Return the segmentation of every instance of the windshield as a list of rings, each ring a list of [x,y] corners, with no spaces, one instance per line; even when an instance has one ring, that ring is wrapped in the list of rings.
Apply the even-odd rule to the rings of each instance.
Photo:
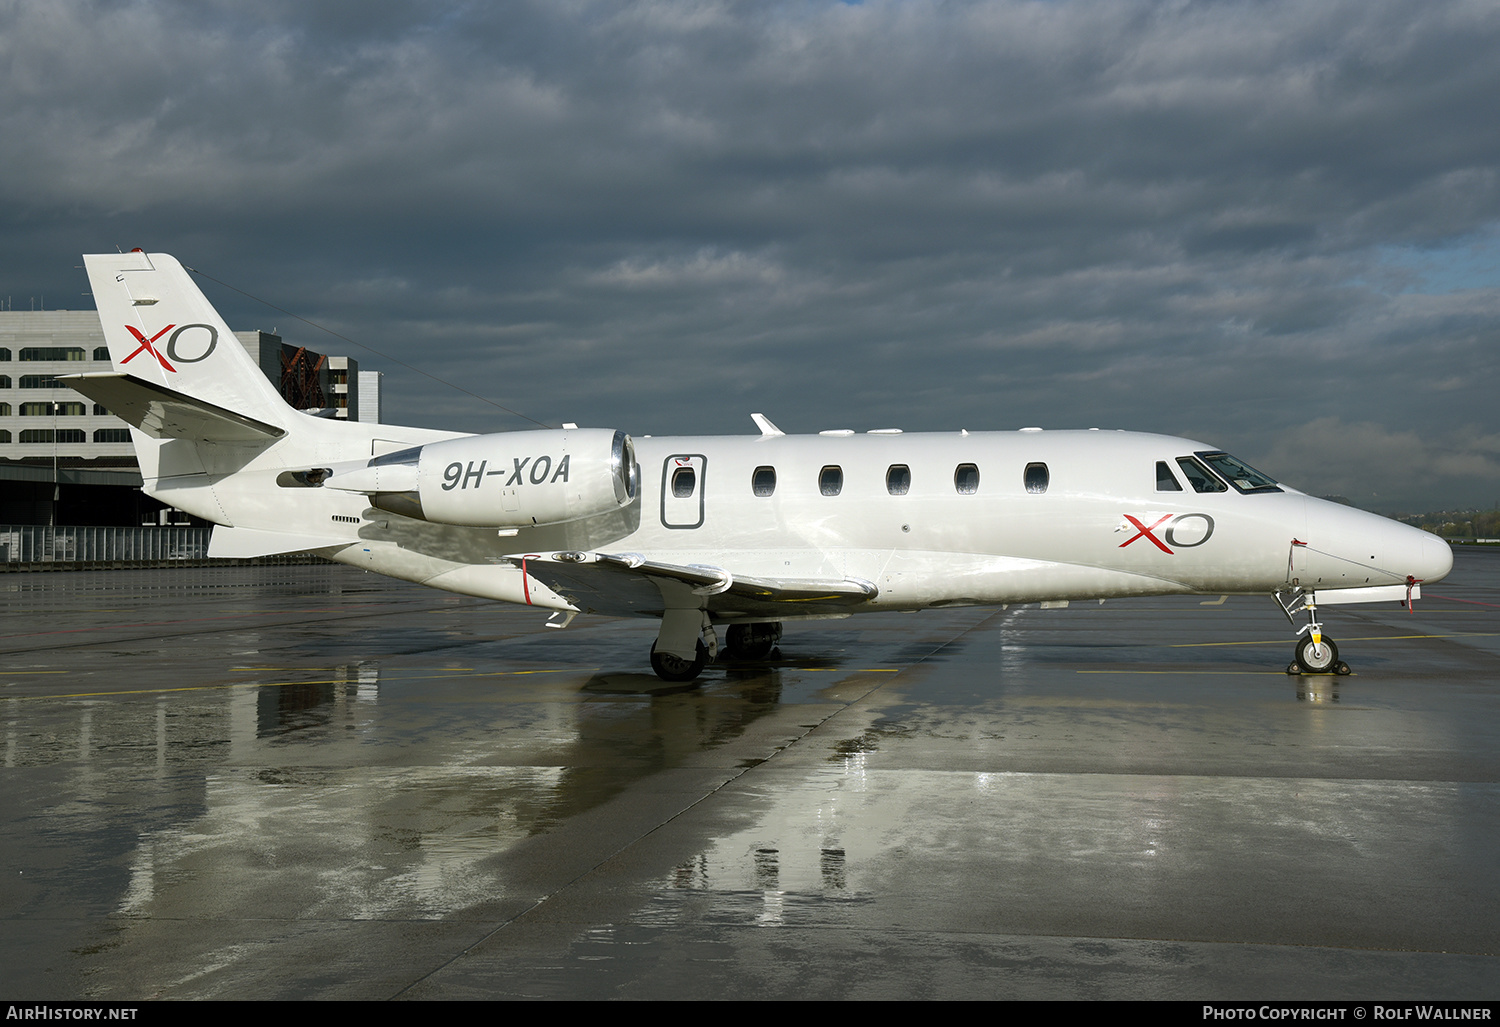
[[[1241,493],[1270,492],[1282,492],[1275,481],[1241,461],[1224,452],[1200,452],[1195,454]]]

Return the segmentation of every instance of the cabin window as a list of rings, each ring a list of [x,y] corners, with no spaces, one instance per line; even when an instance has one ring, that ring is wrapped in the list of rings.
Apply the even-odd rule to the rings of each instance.
[[[908,465],[890,465],[886,477],[886,482],[888,493],[894,496],[905,495],[909,492],[911,479],[910,471]]]
[[[1167,461],[1158,461],[1156,465],[1156,491],[1161,492],[1180,492],[1183,488],[1172,473]]]
[[[760,466],[754,470],[752,478],[752,488],[754,496],[763,497],[768,497],[773,495],[776,485],[776,472],[774,468],[769,466]]]
[[[823,467],[819,476],[819,488],[822,495],[827,496],[836,496],[841,493],[843,481],[843,473],[841,467],[833,465]]]
[[[1199,493],[1217,493],[1227,491],[1227,487],[1210,473],[1203,465],[1191,457],[1179,457],[1176,461],[1194,490]]]
[[[1046,464],[1037,462],[1026,465],[1023,478],[1025,488],[1028,493],[1039,494],[1046,492],[1050,482],[1050,474]]]
[[[679,467],[673,473],[671,480],[672,493],[675,498],[689,498],[693,496],[696,486],[696,473],[693,467]]]
[[[958,465],[955,471],[954,480],[956,491],[960,494],[976,494],[979,486],[979,471],[976,465],[968,463]]]
[[[1238,491],[1245,494],[1257,492],[1278,492],[1282,491],[1274,480],[1226,453],[1222,452],[1199,452],[1198,456]]]

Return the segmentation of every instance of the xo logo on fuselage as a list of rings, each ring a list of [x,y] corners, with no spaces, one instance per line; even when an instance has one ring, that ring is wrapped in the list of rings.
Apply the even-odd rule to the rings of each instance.
[[[142,332],[132,325],[125,326],[141,345],[121,361],[122,365],[144,352],[158,361],[161,367],[167,371],[177,373],[177,369],[168,361],[167,356],[179,363],[196,363],[208,357],[216,347],[218,339],[217,329],[211,325],[198,323],[178,326],[171,323],[148,339]],[[172,332],[165,346],[165,355],[155,347],[155,343],[170,330]],[[208,333],[206,341],[200,337],[190,336],[183,340],[183,334],[198,328]]]
[[[1199,513],[1167,514],[1148,526],[1134,516],[1127,514],[1123,517],[1138,530],[1118,548],[1124,548],[1143,538],[1168,555],[1176,555],[1170,545],[1179,548],[1194,548],[1207,542],[1214,532],[1214,520],[1210,515]],[[1167,525],[1159,538],[1154,532],[1164,524]]]

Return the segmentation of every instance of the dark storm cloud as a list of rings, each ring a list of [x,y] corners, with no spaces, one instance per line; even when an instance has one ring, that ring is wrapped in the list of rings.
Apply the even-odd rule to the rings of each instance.
[[[6,295],[78,293],[77,252],[119,244],[169,250],[207,272],[539,418],[613,424],[637,432],[744,431],[748,410],[763,409],[788,428],[1116,426],[1175,432],[1230,447],[1312,492],[1339,491],[1386,508],[1500,500],[1495,418],[1498,285],[1493,230],[1500,209],[1499,140],[1489,112],[1500,83],[1500,12],[1479,3],[1106,3],[273,4],[0,2],[0,75]],[[394,417],[480,431],[520,426],[492,409],[367,355],[364,364],[387,370]],[[271,327],[309,345],[348,348],[209,285],[235,325]]]

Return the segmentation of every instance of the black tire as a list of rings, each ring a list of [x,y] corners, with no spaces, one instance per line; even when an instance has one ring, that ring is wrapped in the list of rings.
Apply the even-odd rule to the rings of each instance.
[[[1338,649],[1332,639],[1324,636],[1320,645],[1315,645],[1311,638],[1304,638],[1296,646],[1295,659],[1303,673],[1314,674],[1331,673],[1338,662]]]
[[[687,682],[695,680],[701,673],[708,660],[708,652],[706,644],[700,638],[696,648],[696,658],[691,662],[673,654],[657,651],[654,644],[651,653],[651,666],[656,675],[663,680],[671,682]]]
[[[731,625],[726,631],[725,652],[731,659],[755,661],[765,659],[772,651],[781,635],[781,626],[779,622]]]

